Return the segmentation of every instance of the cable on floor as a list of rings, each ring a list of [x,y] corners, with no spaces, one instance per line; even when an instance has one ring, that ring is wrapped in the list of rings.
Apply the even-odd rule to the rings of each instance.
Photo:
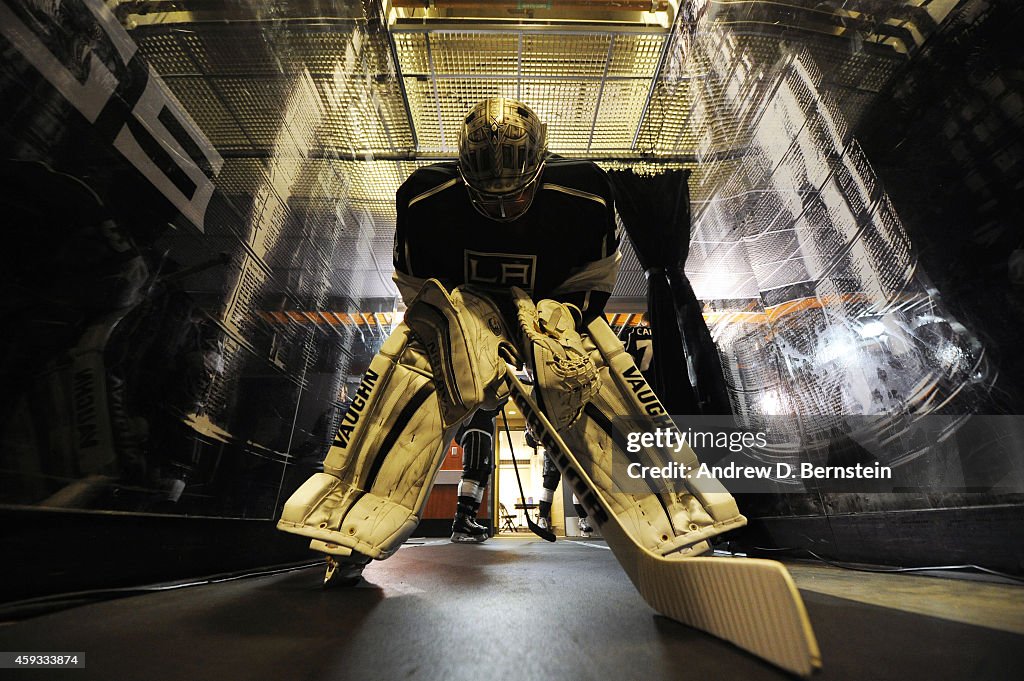
[[[856,571],[876,573],[907,573],[912,572],[973,570],[1020,583],[1024,583],[1024,578],[974,564],[908,567],[873,567],[841,563],[821,556],[810,549],[793,547],[785,548],[751,547],[754,551],[775,552],[804,552],[820,562],[839,568]]]

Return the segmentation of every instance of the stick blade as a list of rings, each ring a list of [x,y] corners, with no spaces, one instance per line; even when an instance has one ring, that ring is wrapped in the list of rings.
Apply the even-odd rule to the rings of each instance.
[[[730,642],[790,672],[805,677],[821,666],[820,652],[802,600],[788,572],[783,565],[775,561],[758,559],[697,557],[672,560],[647,553],[638,561],[634,583],[647,603],[661,614]]]
[[[661,614],[725,640],[791,673],[808,677],[821,665],[820,652],[802,599],[785,567],[776,561],[758,559],[686,557],[667,558],[649,551],[628,532],[609,501],[587,475],[585,469],[548,421],[514,373],[515,367],[511,367],[507,377],[513,398],[527,416],[537,423],[545,445],[563,453],[598,501],[605,520],[598,525],[611,550],[647,603]]]
[[[556,541],[556,537],[554,533],[541,527],[529,518],[527,518],[527,523],[530,530],[536,535],[546,541],[554,543]]]

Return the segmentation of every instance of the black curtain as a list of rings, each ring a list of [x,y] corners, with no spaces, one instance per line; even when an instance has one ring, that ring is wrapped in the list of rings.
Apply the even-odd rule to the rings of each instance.
[[[618,210],[641,265],[645,269],[648,281],[648,319],[652,328],[655,376],[654,387],[666,408],[673,414],[732,414],[731,406],[717,351],[702,315],[702,309],[685,274],[684,267],[688,254],[690,230],[690,210],[688,186],[689,171],[673,170],[652,176],[641,176],[627,170],[609,172],[615,192]]]

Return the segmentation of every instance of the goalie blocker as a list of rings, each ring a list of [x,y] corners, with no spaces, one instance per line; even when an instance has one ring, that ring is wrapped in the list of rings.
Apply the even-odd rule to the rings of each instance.
[[[383,559],[391,555],[415,529],[446,447],[461,423],[480,407],[494,408],[508,397],[505,357],[524,357],[537,385],[535,394],[544,412],[560,431],[620,524],[638,544],[658,555],[707,551],[707,538],[746,524],[730,494],[716,481],[704,479],[685,492],[624,493],[616,487],[612,468],[616,445],[611,418],[620,415],[655,425],[647,389],[635,390],[634,364],[602,317],[590,323],[584,338],[575,329],[579,311],[553,301],[532,302],[523,292],[513,289],[513,311],[504,316],[490,299],[467,285],[449,293],[435,280],[428,280],[411,304],[405,318],[372,361],[345,416],[324,465],[324,472],[315,474],[287,500],[277,528],[311,538],[311,548],[326,554]]]

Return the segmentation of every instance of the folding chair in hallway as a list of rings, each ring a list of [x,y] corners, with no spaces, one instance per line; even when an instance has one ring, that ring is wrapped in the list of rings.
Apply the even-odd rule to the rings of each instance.
[[[508,511],[504,504],[499,502],[499,513],[500,515],[499,528],[509,532],[517,532],[518,530],[513,517]]]

